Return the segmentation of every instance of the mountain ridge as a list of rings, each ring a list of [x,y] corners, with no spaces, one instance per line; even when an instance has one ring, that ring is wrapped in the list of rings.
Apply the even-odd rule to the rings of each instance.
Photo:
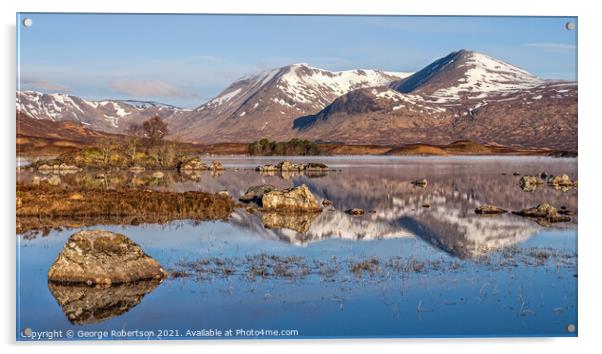
[[[215,97],[191,110],[134,100],[87,101],[68,95],[57,98],[54,94],[44,94],[31,102],[20,102],[17,92],[17,109],[41,110],[31,115],[38,118],[78,120],[94,129],[124,133],[127,125],[158,114],[168,123],[172,138],[195,143],[249,142],[263,138],[274,140],[287,140],[294,137],[315,140],[359,144],[403,145],[416,143],[445,144],[464,139],[486,144],[573,150],[577,149],[577,82],[541,79],[516,66],[484,54],[467,50],[459,50],[437,59],[415,73],[360,69],[341,71],[328,71],[301,63],[268,70],[236,80]],[[84,117],[90,107],[99,110],[88,117]],[[64,109],[66,101],[76,102],[68,109]]]
[[[63,93],[47,93],[28,90],[24,91],[17,91],[16,98],[16,110],[34,119],[45,119],[53,121],[71,121],[78,122],[96,130],[112,133],[125,133],[131,123],[138,123],[153,116],[158,115],[164,119],[176,113],[182,112],[186,110],[171,105],[150,101],[124,100],[119,99],[87,100],[77,96]]]

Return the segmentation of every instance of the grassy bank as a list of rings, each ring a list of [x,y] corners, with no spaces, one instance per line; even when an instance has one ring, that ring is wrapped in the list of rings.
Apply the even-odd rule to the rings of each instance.
[[[175,220],[220,220],[227,219],[233,210],[235,202],[229,196],[195,191],[181,193],[131,189],[104,189],[86,188],[74,190],[46,184],[35,186],[18,183],[16,193],[17,234],[36,230],[41,231],[47,231],[64,227],[73,227],[88,226],[100,224],[124,224],[163,223]]]

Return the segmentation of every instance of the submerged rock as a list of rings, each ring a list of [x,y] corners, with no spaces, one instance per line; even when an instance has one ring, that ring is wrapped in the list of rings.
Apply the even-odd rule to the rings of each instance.
[[[283,190],[272,190],[264,193],[262,200],[262,205],[265,210],[281,210],[294,211],[317,212],[322,210],[317,201],[309,189],[305,184],[299,186]]]
[[[475,209],[475,213],[478,214],[488,215],[497,214],[502,214],[507,212],[507,211],[501,208],[491,205],[481,205]]]
[[[345,213],[356,216],[363,215],[365,214],[365,211],[363,209],[359,208],[353,208],[345,210]]]
[[[209,170],[209,166],[206,164],[201,162],[201,160],[197,157],[193,157],[181,162],[178,166],[178,169],[184,171],[192,171],[205,170]]]
[[[160,171],[156,171],[152,173],[152,177],[156,179],[160,179],[164,177],[164,173]]]
[[[529,192],[533,191],[538,187],[536,186],[540,185],[544,183],[536,176],[532,176],[526,175],[521,177],[519,181],[519,185],[523,191]]]
[[[328,171],[329,169],[327,165],[322,163],[310,162],[305,165],[305,170],[308,171]]]
[[[577,181],[575,181],[571,180],[569,176],[565,174],[558,176],[552,176],[548,179],[547,184],[556,188],[568,188],[572,187],[577,188]]]
[[[305,169],[305,165],[301,164],[296,164],[289,161],[284,161],[275,166],[281,171],[301,171]]]
[[[428,185],[428,183],[427,179],[423,178],[421,179],[415,180],[411,182],[412,185],[424,188]]]
[[[67,242],[48,272],[48,281],[63,283],[84,283],[88,285],[97,284],[106,285],[132,282],[141,280],[160,279],[168,275],[157,261],[145,254],[141,248],[124,235],[106,231],[96,230],[94,231],[81,231],[72,235]]]
[[[215,160],[211,162],[211,170],[214,171],[221,171],[225,170],[225,168],[222,164],[221,162]]]
[[[226,197],[230,197],[230,194],[228,190],[220,190],[222,191],[218,191],[217,194],[219,196]]]
[[[82,284],[77,285],[71,284],[49,283],[48,286],[51,293],[54,297],[69,321],[73,324],[89,324],[98,323],[120,315],[128,311],[135,306],[140,303],[144,296],[154,290],[161,282],[161,280],[145,280],[131,283],[116,285],[105,287],[100,286],[93,287]]]
[[[238,199],[242,202],[247,203],[255,202],[254,203],[260,206],[262,205],[262,200],[264,193],[274,190],[277,190],[275,186],[267,184],[261,184],[263,185],[253,186],[248,188],[245,194]]]
[[[276,166],[269,164],[265,164],[267,165],[258,166],[256,169],[256,171],[265,172],[278,172],[278,168]]]
[[[133,173],[141,173],[145,171],[145,167],[139,166],[133,166],[129,168],[129,171]]]
[[[572,210],[569,210],[565,208],[560,208],[562,209],[558,211],[559,214],[568,216],[572,216],[577,215],[577,212]]]
[[[332,201],[328,200],[329,199],[325,199],[322,201],[322,205],[325,206],[331,206],[333,204]]]
[[[539,219],[544,219],[549,222],[555,223],[556,222],[565,222],[570,221],[570,217],[565,215],[561,215],[555,207],[546,202],[544,202],[535,207],[513,212],[514,214],[526,217],[534,218]]]

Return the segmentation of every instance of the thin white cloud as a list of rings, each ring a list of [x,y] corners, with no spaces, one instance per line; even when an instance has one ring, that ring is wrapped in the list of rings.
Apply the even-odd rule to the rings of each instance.
[[[549,42],[542,42],[538,43],[525,43],[520,46],[526,47],[530,47],[546,49],[555,50],[562,50],[571,51],[576,49],[576,46],[572,44],[557,43]]]
[[[21,79],[20,86],[24,88],[35,90],[47,91],[52,92],[71,92],[70,88],[66,86],[46,81],[42,80],[30,79]]]
[[[111,88],[116,91],[122,93],[132,96],[137,97],[193,97],[194,95],[188,92],[181,90],[162,80],[119,80],[111,82]]]

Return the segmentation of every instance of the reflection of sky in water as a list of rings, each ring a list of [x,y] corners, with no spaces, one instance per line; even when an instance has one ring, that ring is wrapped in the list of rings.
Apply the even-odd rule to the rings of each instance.
[[[288,182],[273,176],[281,183],[306,183],[321,197],[327,196],[338,209],[354,206],[374,209],[376,213],[353,219],[339,212],[325,212],[311,224],[308,232],[313,237],[300,243],[291,229],[264,229],[261,217],[244,213],[228,222],[174,222],[166,225],[114,226],[92,227],[123,233],[141,245],[146,252],[168,268],[183,260],[218,257],[237,258],[264,253],[327,260],[334,256],[341,260],[365,259],[374,256],[384,260],[394,257],[461,262],[461,272],[437,271],[356,278],[344,268],[336,281],[326,281],[314,274],[302,279],[259,279],[251,281],[236,276],[199,281],[190,278],[166,280],[125,313],[96,324],[74,325],[69,323],[47,286],[47,271],[66,240],[75,230],[66,230],[30,240],[19,239],[19,329],[29,325],[35,329],[180,329],[298,329],[301,336],[419,336],[444,335],[567,335],[566,326],[576,322],[576,268],[556,265],[507,267],[494,270],[471,259],[487,246],[491,250],[511,246],[549,248],[570,252],[576,251],[576,222],[544,228],[531,221],[510,215],[494,218],[477,218],[472,211],[475,205],[488,202],[510,208],[532,206],[542,199],[574,209],[577,201],[576,192],[560,192],[547,187],[533,193],[524,193],[512,186],[514,177],[500,175],[500,168],[510,174],[515,170],[534,173],[545,168],[549,173],[570,172],[577,168],[574,160],[535,159],[542,164],[535,167],[533,160],[469,160],[470,168],[463,167],[465,160],[448,160],[442,168],[421,166],[419,172],[397,166],[383,167],[383,160],[374,159],[380,166],[377,170],[359,169],[351,174],[346,167],[337,175],[314,179],[304,177]],[[247,171],[227,172],[221,177],[204,179],[200,184],[217,188],[225,185],[235,192],[257,181],[259,174]],[[426,190],[410,187],[407,180],[424,176],[430,180]],[[353,235],[358,230],[372,230],[359,240]],[[242,179],[235,173],[251,173],[251,181]],[[432,205],[427,211],[418,206],[426,200]]]

